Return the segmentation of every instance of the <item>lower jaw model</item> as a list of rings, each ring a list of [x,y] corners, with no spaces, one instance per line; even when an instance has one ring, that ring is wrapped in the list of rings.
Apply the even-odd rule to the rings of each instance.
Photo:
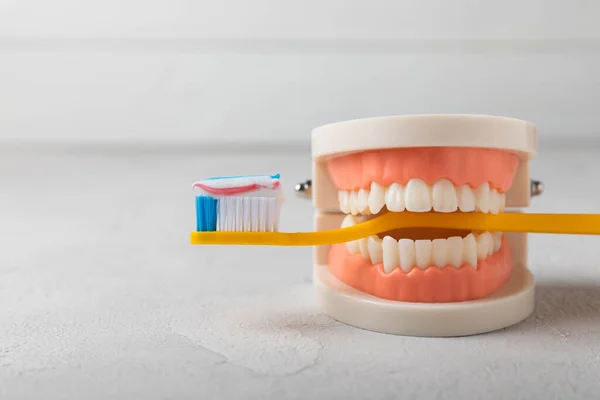
[[[352,121],[323,127],[313,131],[313,198],[317,214],[317,230],[347,227],[385,213],[504,213],[508,197],[518,206],[528,206],[530,182],[528,161],[535,143],[535,127],[523,121],[481,116],[406,116]],[[324,311],[342,322],[363,328],[388,333],[421,336],[456,336],[481,333],[503,328],[525,319],[533,310],[533,277],[522,263],[526,257],[525,234],[512,239],[501,232],[482,232],[416,228],[395,230],[349,242],[325,246],[316,250],[315,276],[318,300]],[[339,143],[340,138],[348,139],[349,144]]]

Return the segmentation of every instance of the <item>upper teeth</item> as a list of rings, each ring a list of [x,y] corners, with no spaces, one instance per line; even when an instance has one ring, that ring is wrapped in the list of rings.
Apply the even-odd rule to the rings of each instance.
[[[395,268],[400,267],[404,272],[408,272],[413,268],[425,269],[434,266],[442,268],[449,266],[458,268],[466,264],[476,269],[478,265],[478,260],[482,260],[501,249],[502,236],[500,232],[485,232],[478,234],[471,233],[464,237],[455,236],[445,239],[423,240],[402,239],[398,240],[386,235],[382,240],[376,235],[345,243],[351,254],[361,254],[364,259],[368,260],[374,265],[383,263],[384,272],[391,273]],[[349,227],[361,221],[348,214],[343,220],[342,227]]]
[[[500,193],[495,189],[491,189],[487,182],[473,190],[469,185],[454,186],[449,180],[445,179],[438,180],[433,186],[429,185],[423,180],[417,178],[409,180],[405,187],[395,182],[386,188],[373,181],[369,190],[361,189],[357,191],[339,191],[339,198],[341,212],[354,215],[363,214],[377,214],[385,205],[389,211],[398,212],[406,210],[413,212],[427,212],[433,210],[439,212],[454,212],[458,210],[465,212],[477,211],[496,214],[504,210],[506,199],[504,193]]]

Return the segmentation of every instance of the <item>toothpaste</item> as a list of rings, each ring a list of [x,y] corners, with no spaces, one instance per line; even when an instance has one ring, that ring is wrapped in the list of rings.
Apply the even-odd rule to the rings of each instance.
[[[208,196],[218,198],[234,196],[271,197],[281,197],[280,180],[280,174],[274,175],[231,176],[225,177],[219,177],[211,178],[196,182],[192,185],[196,196]]]

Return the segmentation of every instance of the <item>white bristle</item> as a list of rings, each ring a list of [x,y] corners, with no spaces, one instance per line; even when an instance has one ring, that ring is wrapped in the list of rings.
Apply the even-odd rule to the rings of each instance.
[[[235,231],[242,232],[277,232],[279,228],[279,216],[282,203],[282,199],[265,197],[226,197],[219,200],[218,221],[218,230],[229,232]]]

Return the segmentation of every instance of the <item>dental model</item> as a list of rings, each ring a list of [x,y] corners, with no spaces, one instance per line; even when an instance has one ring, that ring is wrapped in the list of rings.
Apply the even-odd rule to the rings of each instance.
[[[248,233],[192,232],[191,242],[195,244],[315,245],[314,282],[318,303],[325,312],[335,319],[353,326],[385,333],[418,336],[461,336],[493,331],[518,323],[531,314],[534,306],[534,278],[527,268],[527,232],[600,234],[600,215],[524,214],[519,210],[530,205],[531,196],[541,192],[541,184],[530,180],[528,163],[536,155],[537,135],[535,126],[523,121],[500,117],[465,115],[419,115],[363,119],[336,123],[316,128],[312,134],[313,177],[296,188],[298,192],[312,198],[315,211],[315,232],[295,233]]]

